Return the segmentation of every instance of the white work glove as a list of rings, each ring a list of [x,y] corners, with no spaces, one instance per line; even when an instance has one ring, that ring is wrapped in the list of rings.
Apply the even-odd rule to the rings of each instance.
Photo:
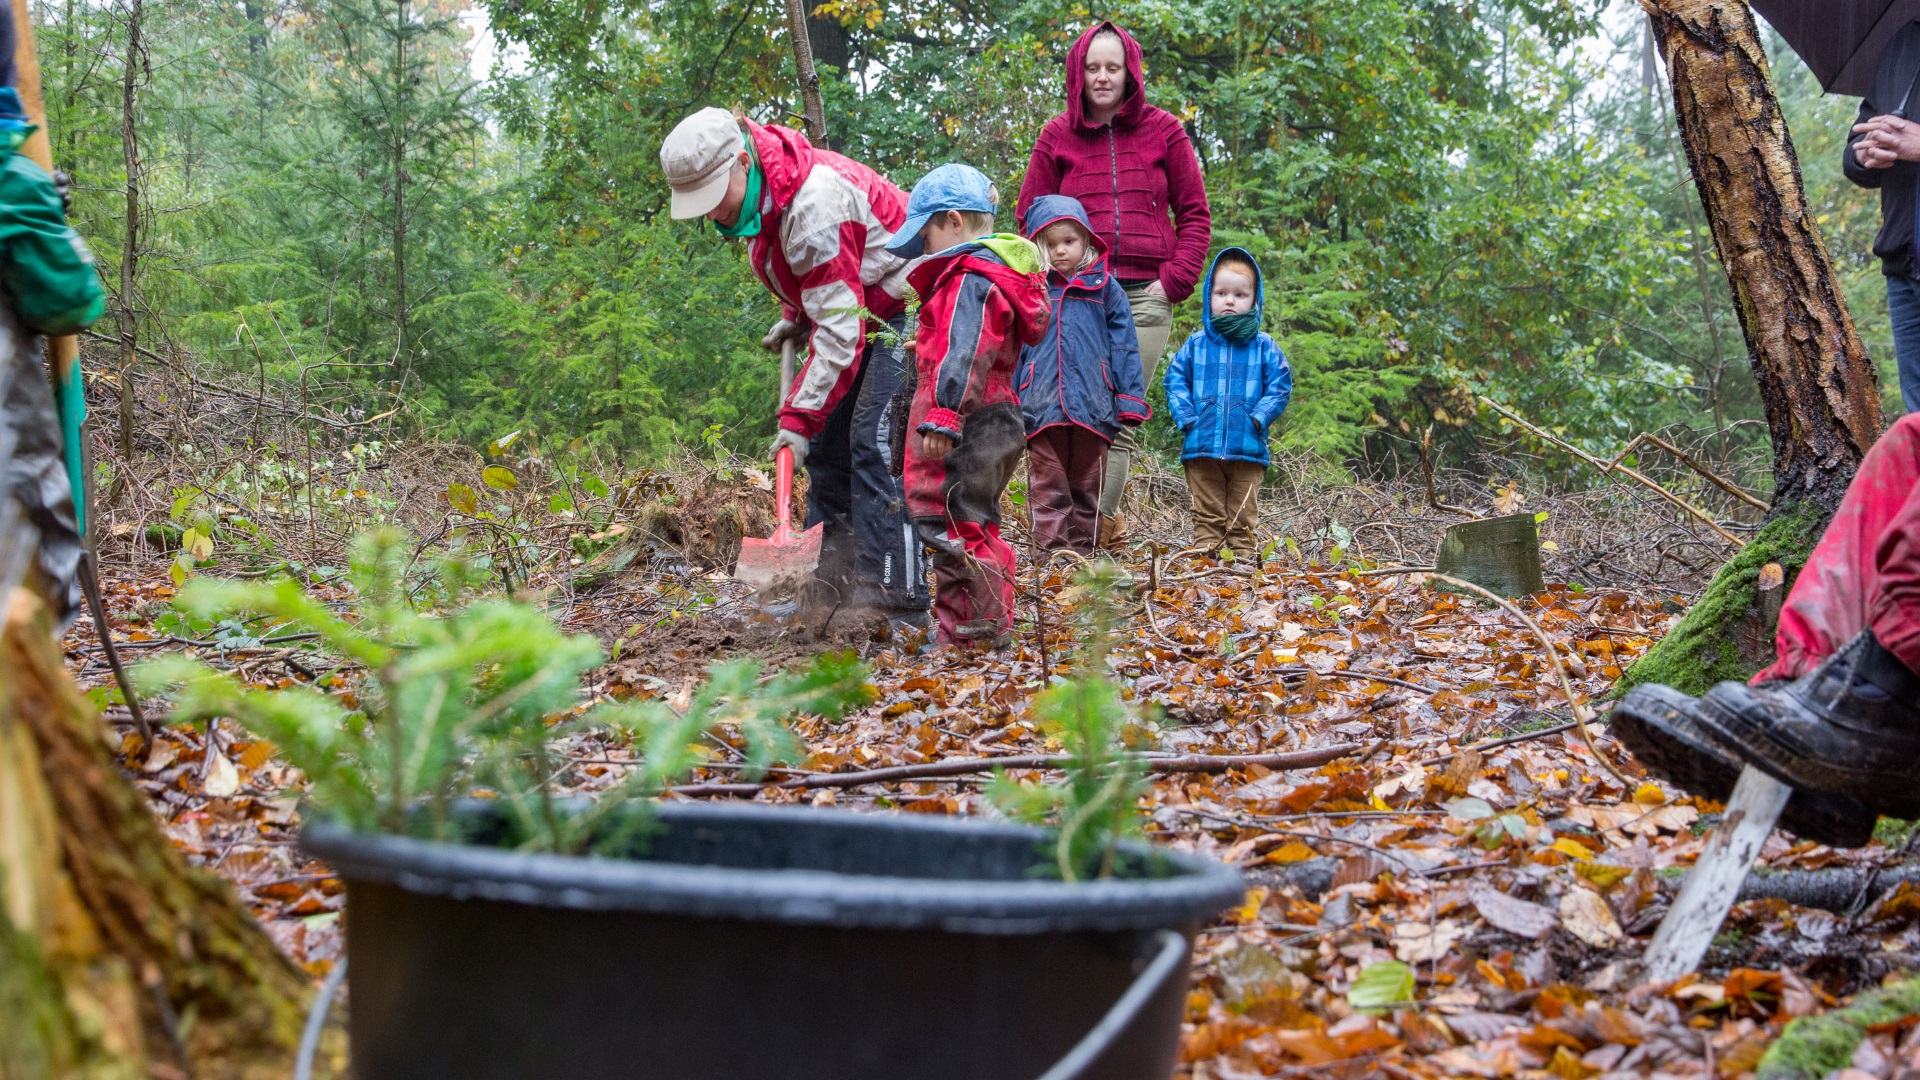
[[[795,469],[803,468],[809,447],[809,439],[795,432],[782,428],[778,433],[772,445],[770,455],[777,457],[778,452],[783,446],[792,449]]]
[[[785,341],[792,339],[798,344],[800,339],[805,336],[806,329],[805,324],[783,318],[774,323],[761,342],[762,346],[770,351],[779,351]]]

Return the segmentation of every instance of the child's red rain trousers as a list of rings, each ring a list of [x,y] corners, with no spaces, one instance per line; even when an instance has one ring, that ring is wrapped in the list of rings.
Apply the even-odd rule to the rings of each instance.
[[[999,502],[1025,447],[1025,427],[1012,379],[1021,346],[1040,340],[1048,324],[1049,308],[1037,250],[1022,237],[995,235],[934,254],[913,269],[909,280],[922,302],[916,339],[917,384],[909,416],[909,432],[943,434],[954,440],[953,450],[938,461],[921,454],[916,436],[908,437],[903,480],[908,509],[921,540],[934,550],[936,641],[991,644],[1012,626],[1015,564],[1013,549],[1000,538]]]
[[[1755,683],[1804,675],[1863,630],[1871,629],[1881,645],[1911,669],[1920,672],[1920,413],[1902,417],[1869,451],[1829,526],[1794,584],[1781,615],[1776,636],[1777,662],[1754,678]]]

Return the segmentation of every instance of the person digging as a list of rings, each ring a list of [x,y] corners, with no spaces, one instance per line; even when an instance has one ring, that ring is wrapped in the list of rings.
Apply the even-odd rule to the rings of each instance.
[[[1754,766],[1795,789],[1779,821],[1785,830],[1834,846],[1857,847],[1870,841],[1877,815],[1920,819],[1920,784],[1914,781],[1914,763],[1920,760],[1920,413],[1902,417],[1869,451],[1836,513],[1789,593],[1776,632],[1777,660],[1748,683],[1722,682],[1697,699],[1663,685],[1636,686],[1613,710],[1610,727],[1648,770],[1699,796],[1725,801],[1744,766]]]
[[[802,591],[798,616],[817,629],[838,612],[846,621],[864,624],[883,616],[894,632],[924,632],[929,601],[923,553],[908,517],[892,443],[894,400],[905,381],[904,320],[908,261],[887,251],[906,216],[906,193],[865,165],[811,145],[801,133],[717,108],[704,108],[683,119],[663,141],[658,158],[671,191],[670,214],[675,219],[706,219],[724,237],[744,241],[752,271],[780,303],[781,315],[761,344],[776,352],[792,340],[806,355],[780,408],[772,455],[785,449],[808,475],[806,526],[823,525],[819,567]],[[884,322],[892,334],[873,334]]]

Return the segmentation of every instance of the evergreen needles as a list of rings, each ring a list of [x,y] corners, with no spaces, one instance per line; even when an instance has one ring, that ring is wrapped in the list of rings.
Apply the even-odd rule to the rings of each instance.
[[[723,728],[739,732],[751,776],[801,750],[783,721],[800,712],[836,716],[869,695],[863,667],[849,656],[822,656],[809,670],[764,678],[752,660],[717,663],[683,710],[657,700],[581,708],[581,677],[604,660],[599,643],[589,635],[565,635],[540,608],[518,600],[467,598],[470,573],[458,562],[443,563],[427,580],[409,585],[405,571],[411,548],[398,533],[381,531],[356,543],[349,577],[355,600],[339,615],[289,579],[274,584],[196,579],[183,589],[177,604],[195,614],[216,618],[251,611],[317,637],[321,651],[361,671],[345,693],[331,694],[307,685],[263,691],[185,655],[164,657],[144,665],[135,674],[144,691],[172,693],[176,723],[232,717],[307,775],[312,805],[353,828],[442,840],[460,840],[456,802],[477,796],[497,799],[512,832],[503,842],[523,849],[569,853],[626,851],[647,814],[621,814],[619,830],[606,829],[615,810],[658,793],[705,760],[704,739]],[[554,781],[565,769],[562,741],[587,731],[617,732],[639,750],[635,766],[616,787],[582,808],[554,795]],[[414,595],[438,604],[415,608]]]

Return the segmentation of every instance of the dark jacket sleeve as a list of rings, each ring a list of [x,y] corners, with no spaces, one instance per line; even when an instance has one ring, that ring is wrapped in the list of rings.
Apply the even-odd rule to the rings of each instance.
[[[1168,173],[1168,197],[1174,220],[1175,244],[1172,256],[1160,269],[1159,277],[1170,304],[1178,304],[1193,293],[1202,276],[1211,239],[1211,212],[1197,155],[1185,130],[1176,119],[1169,116],[1166,121],[1170,130],[1165,160]]]
[[[1843,170],[1848,179],[1860,187],[1879,189],[1889,170],[1868,168],[1860,164],[1855,153],[1855,144],[1862,136],[1858,134],[1850,134],[1843,149]],[[1879,114],[1872,107],[1870,100],[1863,99],[1855,123],[1859,124]]]
[[[1151,409],[1146,400],[1143,369],[1138,346],[1137,331],[1125,291],[1116,278],[1109,275],[1106,284],[1104,305],[1109,346],[1106,359],[1108,384],[1113,390],[1116,417],[1124,425],[1135,426],[1150,419]]]
[[[1052,151],[1055,123],[1051,121],[1043,127],[1030,156],[1030,160],[1017,198],[1015,220],[1023,222],[1028,209],[1034,200],[1041,196],[1059,193],[1061,177],[1058,161]]]

